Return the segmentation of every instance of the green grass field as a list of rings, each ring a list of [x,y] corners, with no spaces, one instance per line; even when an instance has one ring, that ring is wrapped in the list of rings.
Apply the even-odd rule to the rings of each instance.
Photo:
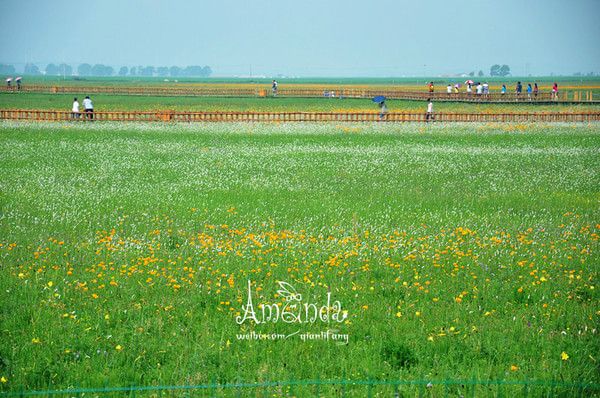
[[[487,125],[265,124],[170,125],[105,123],[92,125],[7,123],[0,124],[0,350],[0,391],[136,385],[174,385],[216,382],[316,379],[433,380],[453,379],[570,381],[599,383],[598,307],[600,130],[598,125]],[[302,303],[326,304],[327,292],[342,305],[344,321],[236,323],[246,302],[249,280],[255,305],[279,303],[281,311],[292,303],[277,293],[279,280],[290,283],[302,296]],[[328,331],[348,335],[348,342],[301,339],[301,334]],[[248,340],[238,337],[253,332],[292,335],[279,340]],[[183,107],[211,104],[210,99],[185,98],[176,104]],[[136,109],[157,103],[127,96],[127,106]],[[60,96],[39,96],[35,99],[57,108]],[[105,98],[117,109],[120,97]],[[451,393],[464,394],[459,385]]]
[[[142,111],[161,110],[194,111],[297,111],[327,112],[332,111],[378,111],[378,105],[367,99],[305,98],[249,98],[152,96],[102,95],[91,95],[96,111],[112,111],[131,110]],[[600,111],[600,104],[580,104],[576,105],[519,103],[511,104],[480,104],[449,102],[439,102],[435,104],[435,111],[450,112],[492,112],[496,113],[509,112],[577,112]],[[74,95],[67,94],[0,93],[0,108],[23,109],[42,109],[70,111]],[[426,111],[426,102],[420,101],[387,100],[389,111]],[[77,95],[80,103],[87,93],[83,92]]]

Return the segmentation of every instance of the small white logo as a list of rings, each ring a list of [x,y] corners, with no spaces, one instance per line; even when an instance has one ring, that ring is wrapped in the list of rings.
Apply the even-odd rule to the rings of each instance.
[[[236,322],[240,325],[247,321],[254,321],[255,324],[261,324],[269,322],[276,323],[280,321],[287,323],[312,324],[318,321],[329,324],[333,321],[339,323],[343,322],[347,319],[348,315],[347,311],[343,310],[339,300],[332,301],[331,292],[327,292],[326,298],[323,304],[319,304],[303,301],[303,297],[291,284],[281,281],[278,282],[280,289],[276,292],[284,298],[284,303],[261,303],[256,310],[253,301],[252,294],[251,281],[248,279],[248,292],[246,305],[242,305],[242,315],[236,316]]]

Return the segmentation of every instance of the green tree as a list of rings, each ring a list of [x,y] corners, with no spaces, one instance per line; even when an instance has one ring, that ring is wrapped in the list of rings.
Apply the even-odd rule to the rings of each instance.
[[[92,72],[92,67],[90,64],[84,63],[85,64],[80,64],[78,67],[78,72],[79,76],[90,76]]]
[[[36,65],[31,63],[27,63],[25,66],[24,70],[24,74],[29,75],[40,75],[41,73],[39,69]]]
[[[128,67],[124,66],[122,66],[119,71],[119,73],[118,71],[119,76],[126,76],[128,72]]]
[[[501,66],[499,72],[499,76],[507,76],[511,74],[510,69],[511,68],[507,65],[505,64]]]
[[[101,64],[96,64],[92,67],[91,72],[92,76],[110,76],[114,73],[114,69],[110,66],[108,66]]]
[[[498,76],[500,75],[500,71],[501,67],[499,64],[495,64],[491,66],[490,71],[490,76]]]
[[[144,67],[139,67],[138,70],[139,75],[144,76],[153,76],[155,68],[152,66],[148,66]]]
[[[58,66],[52,63],[51,63],[46,66],[45,71],[46,75],[52,76],[56,76],[60,74]]]
[[[169,69],[170,68],[162,66],[164,67],[158,67],[156,68],[156,72],[158,76],[163,76],[161,77],[168,76],[169,74]]]
[[[66,76],[71,76],[73,72],[73,70],[72,66],[64,63],[62,63],[58,66],[59,74],[59,75]]]

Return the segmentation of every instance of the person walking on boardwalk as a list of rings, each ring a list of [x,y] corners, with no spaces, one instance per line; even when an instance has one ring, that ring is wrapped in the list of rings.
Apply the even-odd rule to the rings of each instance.
[[[434,91],[434,84],[432,80],[428,85],[428,89],[429,93],[433,93]]]
[[[515,90],[516,98],[517,102],[519,98],[521,93],[522,93],[522,85],[520,81],[518,81]]]
[[[382,121],[384,120],[386,116],[388,111],[386,106],[385,101],[381,101],[379,104],[380,109],[379,120]]]
[[[20,91],[22,86],[21,87],[22,78],[23,77],[20,76],[16,77],[15,81],[17,85],[17,90]]]
[[[539,93],[539,88],[537,83],[538,82],[534,83],[533,92],[534,98],[537,99],[538,91]]]
[[[447,94],[450,95],[452,94],[452,85],[449,83],[447,86]]]
[[[552,89],[552,100],[558,101],[558,86],[556,82],[554,82]]]
[[[278,84],[276,80],[273,80],[272,83],[272,92],[273,96],[277,96]]]
[[[84,110],[88,119],[93,120],[94,116],[93,113],[94,111],[93,104],[89,96],[86,96],[84,100],[83,101]]]
[[[432,121],[434,120],[433,107],[433,103],[430,97],[428,100],[426,116],[426,122]]]
[[[530,102],[532,98],[532,87],[530,83],[528,83],[527,89],[527,93],[528,99]]]
[[[501,89],[501,93],[502,95],[506,94],[507,90],[505,83],[504,85],[503,83]]]
[[[12,79],[12,77],[7,77],[5,81],[6,81],[7,89],[11,89]]]
[[[75,97],[73,102],[72,109],[72,113],[71,117],[74,119],[78,119],[80,117],[79,104],[79,103],[76,97]]]

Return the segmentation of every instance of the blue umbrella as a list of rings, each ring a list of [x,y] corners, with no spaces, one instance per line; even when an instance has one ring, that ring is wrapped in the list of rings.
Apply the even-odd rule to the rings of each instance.
[[[372,99],[373,102],[377,103],[381,103],[385,101],[386,99],[386,97],[381,95],[379,96],[377,96]]]

